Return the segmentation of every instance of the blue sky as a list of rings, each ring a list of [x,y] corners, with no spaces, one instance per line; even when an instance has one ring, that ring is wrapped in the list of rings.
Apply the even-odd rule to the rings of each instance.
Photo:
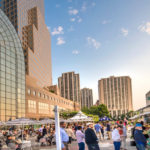
[[[126,75],[130,76],[132,78],[133,98],[134,108],[136,109],[145,105],[145,95],[150,89],[150,18],[150,0],[86,0],[45,0],[45,15],[46,23],[50,31],[51,35],[52,58],[53,78],[53,84],[57,84],[57,79],[63,72],[74,71],[80,75],[81,88],[86,87],[93,89],[94,101],[98,100],[98,80],[104,77]]]

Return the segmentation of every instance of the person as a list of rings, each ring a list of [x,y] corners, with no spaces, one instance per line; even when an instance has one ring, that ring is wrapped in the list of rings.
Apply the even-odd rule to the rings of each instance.
[[[60,132],[61,142],[61,146],[62,150],[69,150],[68,144],[69,140],[69,136],[67,134],[65,130],[66,125],[65,122],[60,122]]]
[[[144,125],[144,122],[142,121],[140,122],[142,126],[142,131],[144,132],[146,129]]]
[[[121,142],[122,140],[121,145],[122,149],[126,150],[126,142],[127,134],[126,127],[123,123],[123,121],[120,121],[120,125],[122,126],[122,130],[123,132],[121,136]]]
[[[79,150],[85,150],[85,145],[83,139],[84,141],[85,136],[82,132],[82,127],[80,126],[78,126],[78,130],[76,132],[76,136],[79,148]]]
[[[147,146],[148,150],[150,150],[150,136],[147,140]]]
[[[104,127],[105,126],[101,125],[101,132],[103,140],[104,140]]]
[[[87,123],[87,128],[85,132],[85,141],[87,145],[89,150],[100,150],[98,143],[98,139],[93,129],[93,124],[91,123]]]
[[[146,144],[146,139],[142,132],[142,124],[138,123],[135,125],[134,137],[137,149],[140,150],[145,150]]]
[[[43,125],[39,128],[39,132],[41,132],[42,134],[43,130]]]
[[[75,134],[78,129],[78,124],[76,122],[74,125]]]
[[[108,141],[109,140],[111,139],[111,127],[109,123],[110,122],[107,122],[106,129],[108,137]]]
[[[121,144],[121,138],[119,132],[120,128],[122,127],[118,125],[115,127],[114,128],[112,132],[112,138],[115,150],[120,150]]]
[[[45,126],[44,126],[43,130],[42,133],[43,131],[43,135],[44,137],[47,133],[47,130]]]
[[[73,131],[71,127],[71,125],[68,125],[67,129],[66,130],[67,133],[69,137],[69,144],[73,143],[72,142],[72,139],[74,139],[74,135]]]
[[[98,138],[101,139],[101,127],[99,123],[100,122],[97,122],[94,127],[96,132],[96,135],[100,137]]]

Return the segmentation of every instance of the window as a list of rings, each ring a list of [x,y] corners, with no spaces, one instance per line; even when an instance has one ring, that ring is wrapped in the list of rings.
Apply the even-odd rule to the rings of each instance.
[[[39,91],[38,96],[39,97],[41,97],[41,93]]]
[[[34,91],[33,90],[33,95],[36,96],[36,92]]]
[[[32,94],[31,93],[31,90],[29,88],[28,90],[28,95]]]

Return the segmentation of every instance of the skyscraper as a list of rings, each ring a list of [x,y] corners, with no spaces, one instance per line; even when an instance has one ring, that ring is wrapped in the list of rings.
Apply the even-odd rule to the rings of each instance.
[[[1,6],[1,7],[10,20],[14,26],[22,42],[22,46],[24,50],[25,63],[26,67],[26,75],[36,78],[39,86],[43,87],[52,85],[52,79],[51,58],[51,44],[50,35],[44,19],[44,1],[42,0],[0,0]]]
[[[8,121],[9,119],[13,119],[23,117],[25,117],[25,68],[24,57],[22,48],[21,43],[14,27],[6,16],[0,8],[0,120],[3,121]]]
[[[131,78],[127,76],[117,77],[112,76],[109,78],[104,78],[98,81],[98,87],[99,97],[100,103],[105,104],[110,112],[112,116],[116,116],[127,113],[128,112],[132,110],[133,110],[132,97],[132,91]]]
[[[83,88],[82,90],[81,88],[81,108],[88,107],[89,109],[92,105],[93,107],[93,96],[92,89],[87,88]]]
[[[80,79],[79,74],[75,74],[74,72],[66,72],[68,73],[63,73],[61,77],[58,78],[58,86],[60,90],[60,95],[65,98],[72,100],[75,102],[81,103],[80,102]]]

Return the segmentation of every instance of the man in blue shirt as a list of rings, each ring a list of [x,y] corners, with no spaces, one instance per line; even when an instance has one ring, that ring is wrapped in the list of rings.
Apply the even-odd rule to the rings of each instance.
[[[65,129],[66,125],[65,122],[60,122],[60,130],[61,142],[61,146],[62,150],[69,150],[68,145],[69,137],[66,132]]]
[[[95,123],[94,129],[95,127],[96,135],[100,137],[98,138],[101,139],[101,126],[98,121],[96,125]]]

